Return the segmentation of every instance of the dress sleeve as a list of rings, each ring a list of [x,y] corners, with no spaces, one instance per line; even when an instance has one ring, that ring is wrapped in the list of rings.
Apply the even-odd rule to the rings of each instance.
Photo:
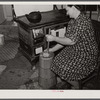
[[[83,24],[78,22],[78,23],[73,24],[73,23],[69,25],[68,25],[66,34],[65,35],[66,37],[70,39],[74,42],[77,42],[79,39],[81,34],[83,34],[84,30],[83,25],[82,27]]]

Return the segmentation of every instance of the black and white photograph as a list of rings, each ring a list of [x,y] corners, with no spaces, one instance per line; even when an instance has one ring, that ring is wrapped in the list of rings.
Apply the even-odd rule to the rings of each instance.
[[[13,3],[1,3],[0,6],[0,90],[39,90],[51,90],[57,92],[65,92],[62,90],[100,90],[100,3],[95,4],[83,3],[82,4],[76,3],[56,3],[49,2],[45,4],[37,3],[31,2],[33,3]]]

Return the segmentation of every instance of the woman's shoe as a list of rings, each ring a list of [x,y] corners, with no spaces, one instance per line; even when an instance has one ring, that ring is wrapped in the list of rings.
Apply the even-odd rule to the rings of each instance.
[[[71,90],[79,90],[79,87],[77,87],[71,86]]]

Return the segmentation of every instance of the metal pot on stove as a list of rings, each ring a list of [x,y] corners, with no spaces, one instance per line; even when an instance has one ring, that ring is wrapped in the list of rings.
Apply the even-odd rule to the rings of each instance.
[[[28,14],[26,14],[26,18],[27,18],[29,22],[33,23],[37,23],[40,22],[42,17],[40,12],[39,11],[35,11],[33,12],[32,12]]]

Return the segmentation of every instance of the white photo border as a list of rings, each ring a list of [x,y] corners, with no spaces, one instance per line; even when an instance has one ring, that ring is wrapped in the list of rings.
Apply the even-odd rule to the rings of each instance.
[[[62,99],[60,100],[67,99],[65,100],[69,99],[67,100],[71,99],[76,100],[74,99],[79,99],[79,100],[83,99],[87,100],[86,99],[90,100],[88,99],[99,99],[100,97],[100,91],[98,90],[0,90],[0,99],[11,99],[9,100],[14,99],[12,100],[16,99],[20,100],[21,99],[28,99],[26,100],[31,99],[35,100],[38,99],[53,99],[51,100],[56,99]],[[78,0],[72,1],[66,1],[68,0],[64,1],[63,0],[61,1],[37,1],[39,2],[33,1],[19,1],[15,0],[17,1],[13,1],[1,2],[0,0],[0,4],[17,4],[21,5],[22,3],[22,5],[27,4],[32,4],[33,2],[34,6],[36,4],[42,5],[47,4],[51,5],[50,4],[52,5],[53,4],[84,4],[95,5],[99,5],[100,3],[100,1],[76,1]]]

